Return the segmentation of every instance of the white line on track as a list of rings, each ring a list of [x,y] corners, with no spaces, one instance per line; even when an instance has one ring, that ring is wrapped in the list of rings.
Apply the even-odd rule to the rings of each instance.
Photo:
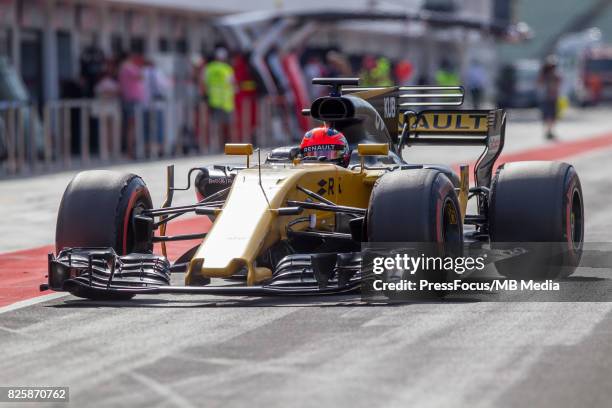
[[[189,401],[173,391],[172,389],[165,385],[158,382],[147,376],[134,372],[130,372],[129,375],[133,378],[153,391],[162,397],[166,398],[166,401],[171,403],[174,406],[182,408],[196,408]]]
[[[51,300],[57,299],[68,295],[68,293],[52,293],[45,295],[39,296],[14,303],[0,308],[0,314],[1,314],[33,305]]]
[[[33,336],[24,333],[19,330],[11,329],[6,327],[0,326],[0,331],[6,332],[30,338]]]

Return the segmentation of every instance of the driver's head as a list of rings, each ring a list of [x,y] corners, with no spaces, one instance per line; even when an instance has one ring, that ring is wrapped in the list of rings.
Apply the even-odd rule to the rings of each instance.
[[[350,158],[350,150],[346,139],[343,134],[335,129],[327,127],[317,127],[305,133],[300,146],[301,153],[304,158],[308,157],[323,158],[320,160],[330,161],[345,167],[348,166]]]

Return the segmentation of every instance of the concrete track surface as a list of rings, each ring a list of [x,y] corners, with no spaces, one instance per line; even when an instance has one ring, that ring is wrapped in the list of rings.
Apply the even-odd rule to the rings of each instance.
[[[591,293],[611,290],[611,270],[582,268],[569,280],[575,302],[535,302],[526,297],[514,302],[493,303],[464,301],[393,305],[365,305],[357,297],[256,299],[207,297],[143,296],[129,302],[114,303],[85,301],[69,296],[21,307],[0,307],[0,386],[47,385],[70,386],[70,406],[131,407],[236,407],[247,406],[284,407],[462,406],[477,407],[608,407],[612,398],[612,303],[592,301]],[[0,204],[4,213],[0,253],[52,243],[55,212],[65,185],[73,173],[64,173],[33,178],[0,182]],[[608,147],[565,159],[576,166],[582,181],[586,205],[586,239],[592,242],[612,242],[612,181],[612,148]],[[563,141],[612,132],[612,124],[605,110],[572,112],[558,130]],[[507,152],[517,152],[542,145],[540,127],[522,112],[509,127]],[[143,173],[154,193],[156,203],[161,202],[163,173],[161,163],[127,166]],[[468,159],[452,150],[439,151],[442,160],[454,163]],[[194,160],[180,160],[176,174],[192,165]]]

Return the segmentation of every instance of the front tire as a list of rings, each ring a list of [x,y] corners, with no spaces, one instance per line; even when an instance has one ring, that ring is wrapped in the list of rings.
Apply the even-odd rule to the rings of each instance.
[[[445,174],[436,169],[419,169],[387,173],[376,182],[372,192],[367,213],[366,232],[369,243],[408,243],[423,250],[418,252],[416,256],[422,255],[438,257],[461,256],[463,245],[463,229],[459,204],[453,184]],[[416,280],[425,279],[431,282],[448,282],[452,271],[438,270],[417,271],[412,275],[403,274],[400,279]],[[439,297],[443,293],[439,291],[433,293],[420,291],[415,295],[427,297]]]

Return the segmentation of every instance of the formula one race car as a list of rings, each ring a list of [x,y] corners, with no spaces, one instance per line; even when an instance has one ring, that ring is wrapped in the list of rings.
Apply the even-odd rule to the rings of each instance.
[[[148,190],[140,176],[109,171],[87,171],[77,174],[65,190],[58,214],[56,236],[56,254],[49,254],[48,284],[43,287],[93,299],[126,299],[138,294],[181,293],[227,295],[296,295],[345,293],[358,290],[365,273],[361,264],[362,244],[386,242],[422,242],[444,244],[450,247],[499,246],[519,242],[549,242],[562,249],[556,255],[564,268],[528,254],[495,264],[501,275],[546,279],[569,275],[576,268],[581,256],[583,237],[583,198],[578,174],[570,164],[551,162],[519,162],[503,164],[494,172],[494,165],[504,146],[506,116],[503,110],[452,110],[463,102],[462,87],[359,87],[357,78],[314,79],[312,83],[331,87],[330,95],[316,100],[303,113],[343,133],[354,152],[347,168],[316,157],[302,157],[298,147],[285,147],[271,150],[264,162],[249,159],[255,153],[251,144],[226,144],[225,154],[246,156],[246,166],[218,165],[191,169],[187,176],[187,190],[193,182],[199,200],[192,205],[171,206],[175,188],[173,166],[168,167],[167,199],[160,208],[154,208]],[[448,166],[405,163],[400,154],[406,146],[417,145],[482,145],[484,150],[473,169],[474,185],[470,187],[468,166],[462,166],[457,174]],[[187,213],[210,217],[214,222],[207,233],[173,236],[165,235],[167,222]],[[198,238],[203,241],[171,264],[166,256],[165,243]],[[185,286],[170,285],[171,272],[185,272]],[[162,244],[162,255],[153,253],[154,242]],[[475,214],[467,214],[469,200],[474,199]]]

